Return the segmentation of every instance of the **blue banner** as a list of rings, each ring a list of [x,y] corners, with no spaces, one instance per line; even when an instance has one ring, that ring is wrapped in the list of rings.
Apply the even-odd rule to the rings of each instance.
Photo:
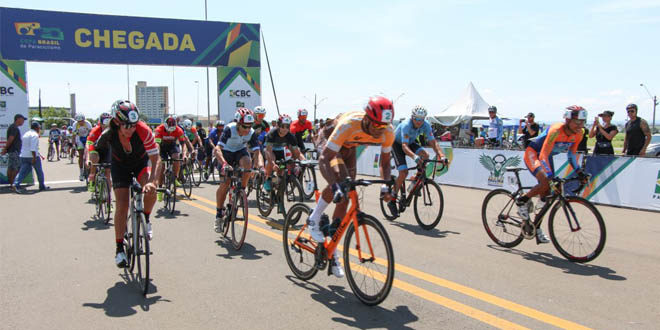
[[[163,65],[194,66],[227,66],[260,67],[260,53],[259,24],[167,19],[85,14],[8,8],[0,7],[0,58],[17,60],[38,61]]]

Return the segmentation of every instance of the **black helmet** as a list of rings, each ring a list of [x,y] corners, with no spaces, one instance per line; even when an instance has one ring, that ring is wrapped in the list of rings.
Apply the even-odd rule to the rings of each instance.
[[[497,113],[497,109],[496,106],[491,106],[488,108],[488,112],[492,112]]]
[[[122,123],[126,123],[133,124],[139,122],[139,111],[136,105],[131,102],[127,100],[118,100],[112,104],[112,114],[115,119]]]

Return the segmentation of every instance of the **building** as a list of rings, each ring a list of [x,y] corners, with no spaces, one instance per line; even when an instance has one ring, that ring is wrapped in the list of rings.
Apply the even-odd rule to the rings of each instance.
[[[168,86],[147,86],[146,81],[138,81],[136,88],[136,104],[141,114],[146,115],[148,124],[158,124],[162,123],[164,118],[167,116],[169,107],[168,96]]]

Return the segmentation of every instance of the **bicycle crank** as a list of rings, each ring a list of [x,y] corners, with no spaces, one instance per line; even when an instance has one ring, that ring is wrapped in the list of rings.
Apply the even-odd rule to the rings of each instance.
[[[535,237],[536,235],[536,228],[532,222],[530,221],[523,221],[521,228],[523,238],[527,239],[531,239]]]

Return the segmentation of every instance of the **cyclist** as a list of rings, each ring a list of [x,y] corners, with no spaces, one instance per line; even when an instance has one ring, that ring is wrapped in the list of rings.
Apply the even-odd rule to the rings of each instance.
[[[55,150],[57,154],[57,159],[59,162],[60,158],[60,138],[62,133],[59,129],[57,125],[58,124],[53,123],[49,132],[49,150],[51,146],[51,145],[55,143]]]
[[[266,157],[263,146],[264,146],[266,136],[270,130],[270,126],[266,120],[264,120],[266,113],[266,108],[262,106],[255,107],[253,112],[255,117],[255,122],[253,125],[253,130],[257,136],[260,148],[260,152],[262,157],[256,157],[252,154],[253,164],[253,168],[264,168],[263,159]]]
[[[490,117],[489,121],[488,132],[487,130],[488,142],[493,146],[497,146],[501,145],[503,133],[503,122],[497,115],[497,108],[494,106],[490,106],[488,109],[489,117]]]
[[[381,155],[380,168],[382,176],[386,181],[391,179],[390,157],[391,147],[395,139],[394,130],[391,124],[394,117],[394,111],[392,101],[384,97],[372,97],[368,102],[363,111],[357,111],[349,112],[339,115],[336,119],[328,121],[319,135],[319,146],[320,150],[319,168],[322,175],[329,185],[323,189],[321,197],[308,220],[309,229],[312,239],[322,243],[325,239],[319,224],[322,215],[329,203],[334,202],[338,203],[334,211],[333,219],[342,218],[345,214],[348,203],[342,180],[349,176],[354,180],[356,175],[356,147],[360,144],[374,144],[381,145]],[[338,277],[344,277],[344,272],[341,266],[339,254],[335,253],[332,268],[333,274]],[[388,185],[382,185],[381,190],[382,198],[389,202],[392,197]]]
[[[430,123],[426,121],[427,111],[423,106],[418,105],[412,108],[411,118],[407,119],[399,124],[395,131],[395,140],[392,146],[392,154],[399,172],[393,192],[393,196],[395,197],[402,185],[408,174],[408,169],[406,161],[406,156],[412,158],[420,169],[424,160],[429,159],[429,154],[422,147],[425,143],[423,142],[428,142],[435,152],[438,160],[447,161],[443,152],[434,137]],[[397,217],[399,214],[396,202],[393,200],[387,204],[393,216]]]
[[[246,170],[250,170],[252,162],[248,151],[248,147],[253,151],[259,148],[256,135],[252,127],[254,120],[253,112],[248,109],[243,107],[236,109],[235,120],[227,125],[222,132],[221,136],[214,150],[214,154],[218,162],[218,168],[220,175],[224,175],[234,167],[240,167]],[[224,180],[217,189],[216,194],[216,209],[217,211],[214,226],[215,231],[219,233],[221,230],[225,214],[224,202],[229,188],[230,180]],[[242,186],[246,187],[251,172],[247,172],[242,174]]]
[[[111,154],[108,152],[100,156],[94,145],[105,129],[107,129],[112,119],[112,114],[105,112],[100,115],[99,121],[89,134],[87,140],[87,145],[90,163],[99,163],[102,158],[104,163],[110,163],[111,159]],[[94,192],[95,187],[96,167],[90,167],[90,173],[88,179],[88,191]],[[106,178],[108,182],[108,186],[112,186],[110,168],[105,169]]]
[[[203,127],[201,122],[197,120],[196,124],[196,127],[198,135],[200,139],[201,144],[196,146],[199,149],[205,151],[205,147],[207,142],[207,133],[205,129]],[[203,161],[207,153],[199,151],[197,155],[197,159],[201,162]]]
[[[193,125],[191,119],[184,119],[183,124],[184,134],[189,142],[191,143],[187,153],[183,154],[191,154],[193,158],[196,154],[195,146],[201,145],[201,139],[198,134],[197,129]]]
[[[68,145],[67,126],[66,125],[62,125],[60,128],[61,136],[60,141],[61,139],[60,148],[60,154],[66,154],[67,149]],[[62,156],[65,157],[66,157],[66,155]]]
[[[66,130],[67,146],[67,153],[70,158],[73,158],[74,154],[74,150],[75,142],[74,144],[75,136],[73,132],[73,126],[68,126]]]
[[[156,182],[155,166],[149,167],[149,161],[153,166],[159,163],[158,147],[155,142],[154,135],[146,124],[139,120],[138,108],[129,101],[117,100],[112,107],[112,118],[109,124],[109,128],[104,131],[96,142],[95,150],[102,155],[111,152],[111,173],[116,203],[116,210],[114,217],[116,248],[115,264],[119,267],[126,267],[128,262],[123,247],[123,241],[126,230],[126,221],[129,204],[129,187],[134,176],[142,186],[144,194],[144,214],[147,225],[147,234],[150,240],[153,236],[150,220],[150,215],[155,203]]]
[[[79,158],[78,162],[80,173],[79,178],[80,182],[84,180],[83,169],[84,154],[86,151],[85,149],[87,137],[89,133],[92,129],[92,126],[90,122],[86,120],[84,114],[77,114],[75,117],[76,122],[73,129],[74,135],[74,139]],[[88,164],[84,164],[86,166]]]
[[[303,154],[306,150],[304,143],[304,139],[310,134],[312,134],[313,128],[311,121],[307,121],[307,117],[308,113],[306,109],[298,109],[297,114],[298,119],[294,121],[291,125],[290,132],[295,135],[297,142],[298,146]]]
[[[207,159],[206,166],[205,175],[208,179],[209,172],[213,170],[212,165],[212,161],[213,151],[218,142],[223,131],[225,126],[225,121],[219,120],[215,122],[215,127],[210,131],[207,139],[206,150]]]
[[[179,143],[185,143],[192,150],[192,146],[185,136],[182,128],[177,126],[176,120],[173,116],[169,116],[164,123],[158,126],[155,131],[155,141],[160,147],[160,158],[162,161],[159,165],[157,170],[159,186],[163,183],[163,175],[165,167],[165,161],[171,157],[173,160],[180,159],[181,152]],[[180,167],[181,166],[180,162],[173,162],[174,177],[178,178]],[[162,201],[163,197],[163,193],[159,191],[157,195],[158,201]],[[175,179],[175,185],[180,186],[178,179]]]
[[[298,144],[295,137],[290,133],[290,129],[292,121],[290,117],[286,114],[279,117],[277,127],[270,131],[267,135],[265,141],[267,164],[265,170],[266,180],[263,187],[269,192],[271,189],[271,173],[277,169],[276,161],[285,159],[285,147],[289,148],[295,158],[301,160],[305,160],[298,148]]]
[[[577,161],[576,156],[577,149],[579,144],[582,139],[582,128],[587,118],[587,111],[581,106],[573,105],[566,108],[564,115],[565,122],[553,124],[537,137],[529,140],[529,144],[524,154],[524,160],[527,167],[539,183],[525,194],[516,199],[516,203],[518,207],[518,214],[525,220],[530,220],[529,210],[531,207],[530,199],[535,196],[539,196],[546,197],[550,192],[550,180],[554,175],[554,171],[553,156],[557,154],[567,152],[569,162],[580,178],[585,181],[586,176]],[[549,239],[543,232],[541,228],[537,228],[537,243],[548,243]]]

